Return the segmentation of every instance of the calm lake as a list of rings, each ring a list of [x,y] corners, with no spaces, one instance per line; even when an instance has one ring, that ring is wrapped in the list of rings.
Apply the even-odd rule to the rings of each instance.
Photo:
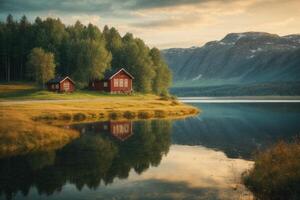
[[[252,160],[254,152],[267,147],[281,140],[291,140],[300,133],[300,103],[198,103],[193,101],[193,105],[200,108],[201,112],[198,116],[181,120],[175,120],[119,121],[103,122],[75,125],[67,128],[73,128],[81,131],[81,137],[73,141],[62,148],[55,151],[47,151],[11,157],[0,158],[0,199],[160,199],[247,199],[251,197],[240,183],[240,176],[242,172],[250,168],[253,164]]]

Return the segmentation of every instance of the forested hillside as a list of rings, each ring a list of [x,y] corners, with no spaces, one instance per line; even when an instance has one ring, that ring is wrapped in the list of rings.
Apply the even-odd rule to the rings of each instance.
[[[78,86],[83,87],[87,85],[90,80],[102,78],[105,71],[123,67],[135,76],[134,89],[139,92],[153,92],[158,94],[166,92],[171,83],[171,74],[167,65],[163,60],[158,49],[154,48],[150,49],[141,39],[135,37],[130,33],[121,36],[116,29],[105,26],[102,31],[96,26],[91,24],[83,25],[79,20],[73,25],[65,25],[58,19],[48,18],[44,20],[37,17],[33,23],[29,22],[25,15],[18,21],[14,20],[12,15],[8,15],[6,22],[0,22],[0,81],[24,81],[22,80],[34,81],[34,76],[29,75],[36,72],[29,67],[28,60],[34,48],[43,54],[49,54],[49,57],[54,56],[55,75],[67,75],[76,81]]]
[[[163,51],[166,60],[174,73],[174,80],[178,82],[181,81],[189,81],[189,85],[201,83],[205,83],[209,85],[218,83],[216,80],[223,83],[235,83],[244,82],[251,83],[275,81],[299,81],[300,69],[300,35],[292,35],[280,37],[278,35],[260,32],[247,32],[245,33],[233,33],[229,34],[219,41],[214,41],[206,43],[203,47],[198,47],[183,49],[168,49]]]
[[[173,72],[175,84],[176,87],[197,87],[206,88],[187,94],[184,88],[185,95],[257,95],[272,95],[276,94],[281,95],[289,95],[300,94],[300,90],[295,87],[299,87],[300,79],[300,35],[279,36],[279,35],[260,32],[247,32],[245,33],[232,33],[225,36],[222,40],[209,42],[202,47],[196,47],[184,49],[168,49],[163,51],[163,55]]]

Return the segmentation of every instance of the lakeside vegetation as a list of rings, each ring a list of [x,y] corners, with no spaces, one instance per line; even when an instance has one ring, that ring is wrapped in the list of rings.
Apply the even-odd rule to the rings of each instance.
[[[66,25],[59,19],[48,18],[43,20],[38,16],[33,23],[29,22],[25,15],[18,21],[14,20],[13,15],[8,15],[5,23],[0,21],[0,62],[3,72],[0,76],[0,81],[34,81],[41,86],[48,80],[55,76],[70,76],[76,83],[76,88],[82,88],[88,85],[90,80],[103,78],[105,72],[111,69],[114,70],[122,67],[131,73],[135,78],[133,85],[133,89],[137,92],[145,93],[166,94],[171,83],[171,73],[169,67],[164,61],[158,49],[148,47],[143,40],[134,37],[131,33],[126,33],[123,37],[119,33],[117,29],[105,26],[103,30],[92,24],[84,25],[79,21],[72,25]]]
[[[42,91],[32,84],[5,84],[0,86],[0,122],[0,140],[0,156],[17,154],[21,152],[25,153],[38,150],[41,148],[55,148],[60,147],[79,136],[77,131],[65,129],[62,127],[64,126],[76,123],[124,119],[125,120],[145,119],[156,118],[180,118],[190,116],[197,114],[199,110],[191,106],[185,105],[169,97],[161,96],[140,94],[134,95],[114,95],[83,90],[73,93],[57,93]]]
[[[2,104],[1,114],[8,113],[23,114],[28,118],[37,121],[52,121],[61,122],[65,124],[68,123],[84,121],[94,121],[112,119],[138,119],[161,118],[171,118],[184,117],[196,114],[200,111],[199,110],[191,106],[186,105],[175,100],[167,99],[153,95],[139,95],[137,96],[103,96],[101,97],[96,95],[94,99],[72,99],[64,101],[60,101],[57,97],[56,100],[26,101],[3,101]]]
[[[2,104],[1,113],[17,112],[28,115],[30,119],[40,120],[75,121],[91,120],[92,121],[106,119],[119,119],[124,118],[131,119],[140,118],[138,119],[173,117],[180,117],[193,115],[199,112],[197,108],[178,102],[175,97],[165,96],[158,96],[151,94],[119,95],[105,93],[101,93],[96,91],[80,90],[73,93],[58,93],[45,91],[41,90],[33,84],[25,84],[19,83],[17,84],[0,84],[0,101]],[[66,101],[59,101],[61,100],[68,100]]]
[[[101,100],[93,101],[86,101],[72,102],[68,101],[52,102],[46,102],[42,101],[33,103],[27,102],[15,104],[2,102],[0,113],[0,128],[0,157],[35,151],[41,148],[46,149],[53,149],[62,147],[70,141],[79,136],[79,132],[69,129],[63,127],[76,123],[100,121],[113,120],[127,120],[165,118],[181,118],[194,115],[200,111],[193,107],[169,100],[160,100],[155,96],[147,97],[108,97]]]
[[[19,154],[25,154],[32,151],[49,150],[59,149],[63,146],[79,136],[78,132],[74,130],[67,130],[59,127],[48,125],[44,123],[33,121],[25,114],[16,110],[11,110],[8,112],[2,108],[0,112],[0,157],[4,157]]]
[[[257,154],[255,160],[254,168],[244,174],[243,179],[246,186],[252,191],[256,198],[268,200],[269,199],[300,199],[300,140],[298,139],[292,143],[280,142],[271,148]]]
[[[5,84],[0,84],[0,101],[13,100],[50,100],[85,99],[90,99],[110,97],[124,97],[124,98],[128,97],[128,95],[120,94],[111,94],[104,92],[95,91],[83,89],[78,89],[71,93],[63,93],[51,92],[46,90],[42,90],[34,84],[30,83],[17,82],[13,83]],[[145,96],[152,96],[149,94],[135,93],[131,95],[132,97]]]

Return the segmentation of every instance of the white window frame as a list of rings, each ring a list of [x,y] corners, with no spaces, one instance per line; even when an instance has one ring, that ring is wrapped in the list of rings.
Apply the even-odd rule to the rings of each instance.
[[[108,87],[108,82],[106,80],[103,84],[103,87]]]
[[[124,83],[123,79],[119,79],[119,87],[124,87]]]
[[[114,79],[114,87],[119,87],[119,79],[115,78],[117,79]]]
[[[128,87],[128,79],[124,79],[124,87]]]

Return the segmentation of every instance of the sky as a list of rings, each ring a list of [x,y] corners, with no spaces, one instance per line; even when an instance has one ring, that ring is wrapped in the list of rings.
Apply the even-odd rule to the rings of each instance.
[[[4,21],[8,14],[12,14],[17,20],[24,14],[32,21],[38,16],[45,18],[50,17],[59,18],[66,24],[72,24],[79,20],[85,24],[91,23],[103,28],[104,25],[113,26],[117,28],[122,35],[129,32],[142,39],[151,47],[155,46],[161,49],[176,47],[182,47],[201,46],[209,41],[222,39],[226,34],[234,32],[259,31],[272,33],[280,35],[296,34],[300,34],[300,0],[0,0],[0,19]]]

